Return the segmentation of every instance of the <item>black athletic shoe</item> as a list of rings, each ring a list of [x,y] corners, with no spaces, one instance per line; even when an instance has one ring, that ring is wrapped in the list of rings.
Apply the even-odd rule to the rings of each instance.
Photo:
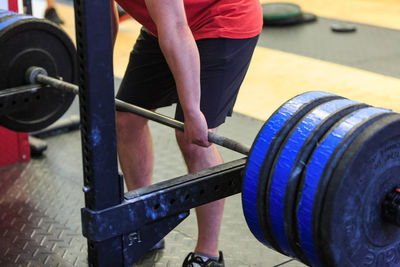
[[[44,16],[47,20],[51,21],[59,25],[64,24],[64,21],[59,17],[55,8],[50,8],[46,10]]]
[[[219,258],[218,262],[214,260],[210,259],[206,260],[208,261],[203,261],[203,259],[201,257],[197,256],[192,252],[188,254],[183,263],[182,267],[191,267],[195,266],[194,263],[195,263],[202,267],[225,267],[222,251],[219,251]]]

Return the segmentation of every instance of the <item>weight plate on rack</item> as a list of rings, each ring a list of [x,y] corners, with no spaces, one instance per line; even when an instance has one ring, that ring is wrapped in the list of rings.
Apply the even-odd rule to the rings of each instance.
[[[5,17],[9,18],[0,23],[0,69],[2,73],[0,77],[0,90],[17,87],[28,84],[25,78],[26,70],[31,66],[36,66],[44,68],[50,76],[57,77],[61,77],[65,81],[73,83],[77,83],[76,67],[77,63],[75,47],[67,34],[59,27],[55,24],[42,19],[38,19],[30,16],[11,15]],[[16,97],[13,101],[13,105],[18,105],[22,109],[0,117],[0,125],[15,131],[27,132],[34,131],[47,127],[64,114],[72,103],[75,96],[74,94],[68,93],[49,86],[45,86],[28,97],[18,102]]]

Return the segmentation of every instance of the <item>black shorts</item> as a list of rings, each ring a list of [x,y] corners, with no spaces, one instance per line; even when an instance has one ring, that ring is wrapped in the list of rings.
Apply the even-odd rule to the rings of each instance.
[[[214,128],[222,124],[227,116],[231,116],[233,108],[239,89],[247,71],[258,37],[246,39],[230,39],[222,38],[196,40],[200,56],[201,100],[200,107],[206,119],[209,128]],[[157,38],[142,29],[131,54],[128,66],[116,97],[121,100],[148,109],[153,109],[168,106],[174,103],[178,103],[175,116],[177,120],[184,121],[182,109],[181,109],[173,76],[160,49]]]

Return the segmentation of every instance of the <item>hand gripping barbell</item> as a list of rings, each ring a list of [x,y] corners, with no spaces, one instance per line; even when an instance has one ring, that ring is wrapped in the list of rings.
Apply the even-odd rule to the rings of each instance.
[[[267,120],[256,137],[250,150],[239,143],[224,137],[210,137],[210,141],[220,144],[222,138],[222,145],[239,152],[248,155],[243,181],[242,198],[243,209],[247,224],[255,237],[267,246],[312,266],[398,266],[400,262],[400,193],[398,188],[400,181],[400,115],[385,109],[373,107],[324,92],[306,92],[287,101]],[[0,79],[0,124],[15,130],[35,130],[50,124],[66,110],[77,92],[75,68],[75,50],[68,36],[57,26],[42,20],[26,16],[11,16],[6,26],[0,22],[0,50],[1,56],[0,69],[4,75]],[[182,123],[117,100],[116,107],[123,111],[129,111],[178,129],[183,129]],[[29,81],[46,85],[27,85],[25,77],[28,72]],[[21,42],[27,37],[30,42]],[[36,65],[41,68],[29,68]]]

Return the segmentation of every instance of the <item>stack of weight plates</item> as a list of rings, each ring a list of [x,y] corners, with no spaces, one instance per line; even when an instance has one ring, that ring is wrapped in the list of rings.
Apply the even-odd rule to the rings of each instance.
[[[366,263],[375,266],[386,266],[388,260],[387,251],[396,250],[400,243],[400,232],[397,227],[382,221],[380,206],[387,193],[400,183],[400,154],[400,115],[385,109],[373,107],[324,92],[307,92],[290,100],[280,107],[263,126],[253,144],[246,168],[242,196],[244,214],[250,230],[259,241],[269,247],[312,266],[361,266]]]

